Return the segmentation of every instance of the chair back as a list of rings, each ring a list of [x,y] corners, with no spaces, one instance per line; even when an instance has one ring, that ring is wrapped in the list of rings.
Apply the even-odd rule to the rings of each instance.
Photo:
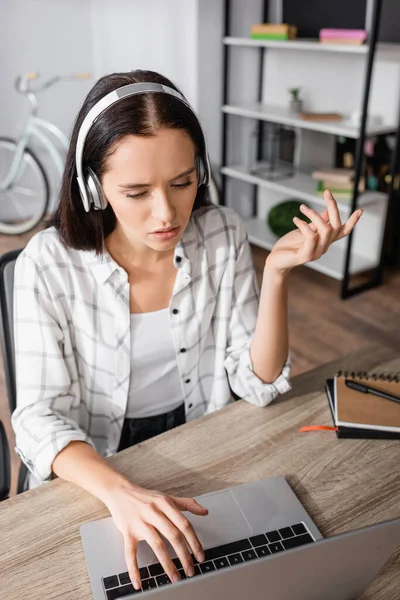
[[[9,495],[10,489],[11,480],[10,463],[10,459],[9,448],[7,439],[5,429],[1,421],[0,422],[0,501],[7,499]]]
[[[14,289],[14,272],[16,260],[22,249],[18,249],[7,253],[0,257],[0,338],[3,357],[6,385],[9,404],[11,413],[15,410],[16,406],[15,358],[14,343],[13,309]]]
[[[16,260],[22,249],[7,252],[0,257],[0,338],[8,400],[11,414],[16,409],[16,384],[13,309],[14,293],[14,272]],[[11,479],[10,474],[10,457],[9,448],[4,428],[0,421],[0,500],[7,498],[9,493]],[[21,493],[24,489],[27,472],[26,466],[21,462],[18,477],[17,493]]]

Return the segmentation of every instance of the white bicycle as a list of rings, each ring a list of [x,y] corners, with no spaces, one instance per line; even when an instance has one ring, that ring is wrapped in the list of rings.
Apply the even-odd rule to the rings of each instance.
[[[82,80],[90,77],[90,73],[80,73],[68,76],[55,76],[33,89],[30,84],[40,76],[35,72],[16,77],[15,84],[16,90],[27,97],[31,105],[30,113],[23,132],[18,140],[0,137],[0,233],[12,235],[24,233],[32,229],[39,223],[46,213],[50,198],[50,190],[48,178],[42,163],[29,145],[32,139],[36,138],[48,152],[56,169],[57,175],[61,178],[64,166],[65,154],[68,142],[67,138],[61,130],[50,122],[37,117],[39,106],[37,93],[47,89],[60,81]]]
[[[40,222],[46,213],[50,198],[50,190],[48,178],[45,169],[37,156],[29,145],[32,138],[36,138],[45,148],[50,155],[60,180],[63,172],[65,156],[68,143],[67,138],[61,130],[50,122],[37,117],[39,105],[37,93],[47,89],[60,81],[80,80],[90,78],[90,73],[80,73],[68,76],[55,76],[33,90],[30,83],[38,78],[38,73],[34,72],[17,77],[15,81],[16,90],[27,97],[31,105],[31,110],[24,131],[18,140],[0,137],[0,233],[12,235],[28,232]],[[215,204],[219,204],[219,193],[214,179],[211,178],[209,188],[210,199]]]

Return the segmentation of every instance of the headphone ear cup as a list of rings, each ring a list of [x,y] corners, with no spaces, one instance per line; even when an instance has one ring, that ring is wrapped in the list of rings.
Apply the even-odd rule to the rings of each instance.
[[[86,183],[88,193],[90,206],[97,210],[103,210],[107,207],[108,202],[103,193],[101,183],[99,179],[92,169],[89,167],[87,168]]]
[[[206,177],[205,167],[202,159],[199,154],[196,153],[195,160],[195,165],[197,173],[198,182],[198,186],[205,184],[207,180]]]

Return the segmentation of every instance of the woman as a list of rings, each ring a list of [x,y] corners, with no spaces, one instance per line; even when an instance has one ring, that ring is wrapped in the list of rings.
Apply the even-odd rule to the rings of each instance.
[[[327,211],[320,215],[304,206],[303,212],[312,222],[294,219],[298,229],[279,240],[266,260],[260,299],[257,291],[250,250],[241,218],[230,209],[210,205],[207,198],[209,171],[204,136],[194,112],[169,80],[153,72],[139,71],[106,76],[99,80],[84,102],[73,131],[53,227],[35,235],[18,258],[15,275],[15,332],[18,406],[12,417],[18,453],[30,471],[30,488],[56,475],[84,488],[105,503],[124,538],[126,559],[131,579],[137,589],[141,585],[136,556],[137,540],[147,539],[172,582],[180,578],[159,534],[171,541],[188,576],[194,573],[189,549],[200,562],[204,557],[200,542],[181,510],[204,516],[208,512],[193,499],[172,497],[140,487],[115,471],[104,458],[170,428],[225,406],[235,395],[261,407],[289,389],[287,302],[287,273],[295,266],[319,258],[332,242],[350,233],[362,212],[358,211],[342,226],[335,200],[327,193]]]

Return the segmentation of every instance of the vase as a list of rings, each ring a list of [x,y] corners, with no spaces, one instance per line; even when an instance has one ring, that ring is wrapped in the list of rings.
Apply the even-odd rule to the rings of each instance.
[[[301,112],[302,110],[302,106],[303,102],[301,99],[297,99],[297,100],[292,99],[290,102],[290,112],[293,114],[297,114]]]

